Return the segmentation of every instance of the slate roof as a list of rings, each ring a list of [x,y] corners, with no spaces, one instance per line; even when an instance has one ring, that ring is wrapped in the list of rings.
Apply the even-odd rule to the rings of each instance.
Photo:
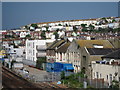
[[[57,52],[60,52],[65,53],[66,52],[68,47],[69,47],[70,43],[71,42],[68,42],[66,43],[57,50]]]
[[[117,48],[87,48],[88,51],[90,55],[106,55],[119,49]]]
[[[116,59],[120,59],[120,49],[118,50],[117,50],[104,56],[101,58],[107,58]]]
[[[54,48],[58,47],[66,42],[65,40],[60,40],[58,41],[59,40],[55,41],[46,49],[56,49]]]
[[[103,48],[113,48],[112,44],[107,40],[76,40],[76,42],[80,47],[93,48],[95,47],[92,45],[103,45]]]

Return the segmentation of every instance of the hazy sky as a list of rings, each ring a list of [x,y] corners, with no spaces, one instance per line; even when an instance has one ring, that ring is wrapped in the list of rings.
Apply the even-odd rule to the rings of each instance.
[[[118,3],[116,2],[3,2],[2,5],[2,23],[3,29],[7,29],[18,28],[21,26],[26,25],[32,23],[45,22],[56,21],[65,20],[82,19],[96,18],[103,17],[115,16],[116,18],[118,15]]]

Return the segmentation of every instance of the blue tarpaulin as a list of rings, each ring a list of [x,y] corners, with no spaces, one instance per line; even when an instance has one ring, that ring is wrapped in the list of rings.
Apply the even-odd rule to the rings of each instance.
[[[74,70],[74,68],[70,66],[66,66],[66,69],[69,70]]]
[[[46,63],[46,71],[49,72],[62,72],[63,71],[68,72],[72,70],[73,72],[74,69],[72,64],[68,63],[65,63],[55,62],[53,63]]]

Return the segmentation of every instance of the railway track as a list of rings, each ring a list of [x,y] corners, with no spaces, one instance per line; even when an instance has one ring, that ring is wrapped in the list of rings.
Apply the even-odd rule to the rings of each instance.
[[[23,78],[20,77],[15,74],[7,69],[8,68],[2,67],[2,81],[3,87],[11,89],[9,88],[25,88],[23,89],[31,88],[40,88],[38,87],[34,84],[30,82],[29,82]]]
[[[44,89],[48,90],[48,88],[53,89],[60,88],[60,87],[51,83],[46,83],[48,82],[42,83],[44,82],[38,83],[40,84],[30,82],[23,78],[17,75],[16,74],[5,67],[3,65],[2,70],[2,80],[3,88],[9,88],[9,90],[15,89],[15,88],[19,89],[23,88],[22,89],[24,88],[24,90],[28,90],[28,88],[39,89],[43,89],[44,90]]]

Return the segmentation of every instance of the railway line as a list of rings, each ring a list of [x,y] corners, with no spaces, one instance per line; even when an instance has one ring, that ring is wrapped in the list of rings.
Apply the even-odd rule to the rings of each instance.
[[[46,83],[48,82],[42,83],[44,82],[38,83],[40,84],[30,82],[23,78],[17,75],[16,74],[5,67],[3,65],[2,70],[2,78],[3,90],[5,88],[9,88],[9,90],[11,90],[17,88],[17,89],[21,89],[21,88],[25,90],[28,90],[28,88],[35,89],[41,89],[39,88],[44,89],[48,90],[46,89],[48,88],[55,89],[56,88],[60,88],[60,87],[51,83]]]
[[[24,79],[18,76],[12,72],[7,69],[8,68],[2,67],[2,79],[3,89],[4,87],[7,88],[25,88],[23,89],[27,88],[25,89],[30,88],[39,88],[39,87],[32,83],[27,81],[27,80]]]

